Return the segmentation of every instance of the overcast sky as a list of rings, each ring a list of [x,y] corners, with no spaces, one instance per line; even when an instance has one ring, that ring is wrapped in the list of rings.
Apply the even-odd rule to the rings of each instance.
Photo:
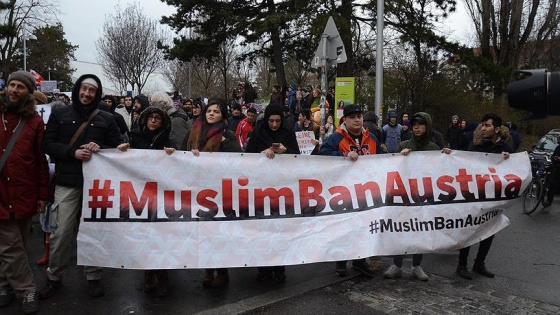
[[[158,0],[144,0],[140,1],[126,0],[95,0],[87,1],[65,0],[58,0],[59,6],[59,13],[58,18],[62,22],[67,39],[71,44],[80,46],[75,52],[75,56],[78,61],[92,62],[97,63],[97,54],[94,41],[101,37],[103,24],[107,15],[115,11],[115,8],[119,3],[123,9],[130,3],[138,2],[145,13],[155,19],[159,20],[162,15],[170,15],[174,13],[174,7],[169,6]],[[452,15],[452,18],[445,22],[445,26],[443,31],[447,34],[451,33],[451,38],[465,42],[468,38],[467,18],[465,12],[463,1],[459,1],[457,7],[458,12]]]
[[[59,8],[59,12],[58,17],[62,24],[68,41],[73,45],[79,45],[79,47],[75,52],[75,56],[78,61],[92,62],[97,63],[97,51],[94,43],[101,35],[103,31],[103,24],[107,15],[111,14],[115,11],[115,7],[120,4],[121,8],[125,8],[129,3],[139,3],[145,14],[155,19],[159,20],[161,16],[174,14],[174,7],[169,6],[158,0],[144,0],[140,1],[126,0],[92,0],[88,1],[66,0],[58,0]]]

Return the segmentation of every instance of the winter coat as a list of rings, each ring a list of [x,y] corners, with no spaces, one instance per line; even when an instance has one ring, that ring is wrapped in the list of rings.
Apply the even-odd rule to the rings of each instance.
[[[245,115],[241,113],[239,116],[232,116],[228,118],[228,130],[230,130],[234,132],[236,132],[238,124],[244,119],[247,117]]]
[[[468,150],[471,151],[501,154],[503,152],[507,152],[512,153],[513,151],[511,147],[508,142],[510,135],[508,128],[500,128],[497,141],[493,143],[489,140],[483,138],[481,132],[481,125],[479,125],[474,132],[473,136],[473,140],[470,144]]]
[[[188,122],[189,118],[185,112],[182,108],[177,108],[173,106],[167,107],[167,112],[171,120],[171,132],[169,137],[171,144],[174,148],[179,149],[179,145],[186,141],[186,137],[189,130]]]
[[[118,114],[123,117],[123,119],[129,131],[132,127],[132,108],[130,112],[127,109],[124,105],[118,105],[114,111],[114,113]]]
[[[259,153],[271,147],[273,143],[282,143],[287,149],[286,154],[300,154],[299,146],[294,132],[284,127],[284,121],[283,108],[278,104],[270,104],[265,108],[264,117],[262,120],[258,121],[247,143],[246,152],[253,153]],[[274,131],[271,130],[268,125],[268,120],[271,115],[279,115],[282,121],[281,126],[278,130]]]
[[[116,112],[116,106],[111,107],[113,108],[108,108],[104,102],[99,103],[99,109],[102,110],[110,112],[113,116],[118,127],[121,135],[121,140],[126,141],[127,141],[129,129],[124,117]]]
[[[390,125],[392,124],[387,124],[382,128],[383,134],[383,138],[384,142],[387,147],[387,152],[391,153],[396,152],[401,141],[402,126],[400,124]]]
[[[26,121],[4,166],[0,171],[0,220],[9,220],[12,213],[15,220],[30,220],[37,212],[37,200],[45,201],[48,195],[49,167],[42,146],[44,134],[44,120],[35,112],[35,102],[32,95],[17,113],[7,111],[7,104],[0,105],[0,111],[3,115],[2,120],[5,127],[0,127],[0,158],[19,122],[21,116],[26,117]]]
[[[373,111],[369,111],[363,114],[363,126],[370,132],[378,139],[380,140],[382,139],[382,135],[381,130],[377,124],[377,117]]]
[[[460,128],[460,124],[459,123],[457,124],[453,124],[449,125],[447,133],[447,141],[450,149],[455,149],[453,150],[459,149],[460,145],[461,138],[464,131],[464,130]]]
[[[69,145],[70,140],[81,124],[88,119],[89,115],[97,108],[101,99],[101,81],[94,75],[87,74],[80,77],[76,82],[73,90],[72,97],[73,101],[72,105],[53,109],[47,123],[43,145],[45,152],[50,156],[54,158],[59,167],[59,173],[56,179],[56,185],[82,188],[83,184],[82,161],[75,158],[75,151],[79,149],[81,145],[93,142],[99,145],[101,149],[110,148],[115,148],[121,143],[119,130],[114,118],[109,112],[101,111],[92,119],[72,146]],[[99,87],[97,91],[95,100],[87,107],[83,106],[79,99],[79,91],[81,83],[85,78],[92,78],[97,81]]]
[[[150,106],[140,114],[138,121],[139,128],[134,130],[130,134],[130,147],[134,149],[163,149],[172,145],[169,138],[171,130],[171,120],[167,112],[162,109],[155,106]],[[159,114],[163,118],[162,122],[162,126],[159,130],[151,131],[147,128],[147,119],[148,115],[155,112]]]
[[[243,119],[238,125],[236,132],[236,136],[241,147],[243,147],[245,144],[247,140],[249,134],[253,129],[253,125],[249,120],[248,118]]]
[[[357,144],[353,136],[350,135],[346,128],[346,124],[342,123],[333,134],[329,137],[327,139],[320,148],[320,155],[343,156],[347,156],[348,153],[352,151],[357,151],[358,155],[365,155],[378,154],[384,152],[381,148],[378,140],[371,132],[367,132],[365,128],[362,129],[362,138],[360,144]]]
[[[420,151],[441,150],[435,143],[431,141],[433,137],[432,136],[433,131],[432,126],[432,120],[430,115],[424,112],[419,112],[413,115],[412,120],[418,116],[422,118],[426,123],[426,132],[423,136],[417,137],[411,131],[411,139],[403,141],[399,144],[397,151],[398,153],[404,149],[410,149],[413,151]]]

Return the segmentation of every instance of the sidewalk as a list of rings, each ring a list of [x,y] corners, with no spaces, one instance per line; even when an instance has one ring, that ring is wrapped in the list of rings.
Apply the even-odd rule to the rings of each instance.
[[[426,282],[419,281],[412,277],[408,268],[403,268],[403,276],[396,280],[384,279],[381,271],[376,273],[376,277],[372,279],[365,278],[353,272],[350,278],[298,296],[289,296],[275,304],[259,305],[248,303],[236,303],[236,307],[242,304],[253,305],[244,310],[228,305],[216,309],[208,310],[201,314],[265,314],[269,315],[284,314],[434,314],[560,314],[560,306],[558,306],[516,296],[477,285],[476,279],[471,281],[458,278],[449,278],[430,274],[430,280]],[[383,267],[387,267],[389,261],[384,258]]]

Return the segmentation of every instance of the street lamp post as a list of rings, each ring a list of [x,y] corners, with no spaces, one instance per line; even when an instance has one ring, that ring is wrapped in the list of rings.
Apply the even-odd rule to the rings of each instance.
[[[23,70],[26,71],[27,55],[27,50],[26,41],[31,39],[36,40],[37,38],[35,35],[31,34],[27,35],[26,32],[25,27],[23,27],[23,37],[22,35],[23,43],[23,60]]]
[[[48,70],[48,81],[51,81],[51,75],[50,77],[51,71],[56,71],[56,68],[52,68],[49,66],[47,70]]]

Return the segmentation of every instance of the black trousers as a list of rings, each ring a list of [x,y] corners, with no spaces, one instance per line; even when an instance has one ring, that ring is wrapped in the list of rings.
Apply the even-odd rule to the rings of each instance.
[[[484,262],[489,251],[494,237],[493,235],[485,239],[480,242],[478,252],[475,261],[479,263],[484,263]],[[459,259],[459,263],[462,264],[467,264],[470,247],[466,247],[461,249],[460,250]]]

